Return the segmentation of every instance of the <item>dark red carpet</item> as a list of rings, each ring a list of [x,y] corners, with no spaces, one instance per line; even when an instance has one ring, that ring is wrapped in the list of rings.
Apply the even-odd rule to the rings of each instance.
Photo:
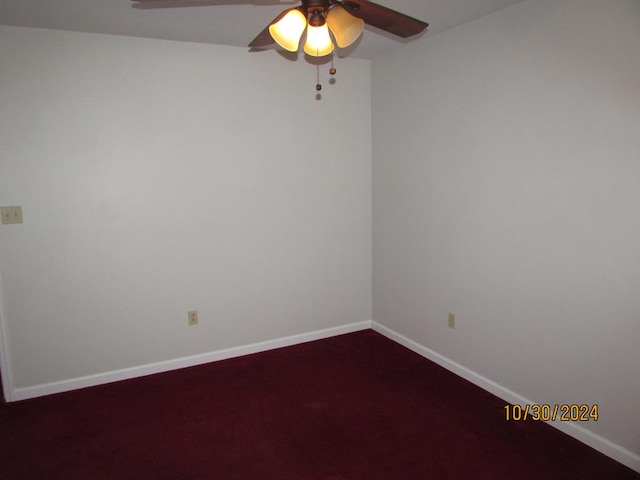
[[[545,479],[640,479],[640,475],[542,423],[504,421],[504,402],[370,330],[178,371],[0,406],[0,479],[5,480],[98,480],[103,479],[134,480],[312,480]]]

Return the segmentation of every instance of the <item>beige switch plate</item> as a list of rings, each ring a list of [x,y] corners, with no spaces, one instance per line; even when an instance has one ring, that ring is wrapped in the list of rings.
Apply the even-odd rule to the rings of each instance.
[[[456,317],[454,313],[449,313],[448,316],[448,327],[452,329],[455,329],[456,327]]]
[[[1,207],[2,223],[5,224],[23,224],[22,206],[7,206],[5,207]]]
[[[188,312],[188,324],[189,326],[193,326],[198,325],[198,315],[197,311],[193,310]]]

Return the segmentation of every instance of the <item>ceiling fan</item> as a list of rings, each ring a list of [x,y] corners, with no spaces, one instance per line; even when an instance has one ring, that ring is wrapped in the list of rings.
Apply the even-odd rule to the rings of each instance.
[[[306,29],[306,38],[303,49],[306,54],[312,57],[322,57],[334,53],[334,42],[340,48],[347,47],[357,40],[362,32],[365,24],[369,25],[402,38],[409,38],[422,32],[428,27],[427,23],[367,0],[301,0],[301,5],[285,10],[272,21],[248,46],[257,49],[265,48],[275,43],[286,50],[293,52],[298,51],[301,39]],[[255,0],[250,1],[236,0],[133,0],[133,8],[150,9],[249,3],[259,5],[293,3],[293,1]],[[335,74],[335,68],[331,67],[331,75]],[[318,82],[317,90],[322,89]]]

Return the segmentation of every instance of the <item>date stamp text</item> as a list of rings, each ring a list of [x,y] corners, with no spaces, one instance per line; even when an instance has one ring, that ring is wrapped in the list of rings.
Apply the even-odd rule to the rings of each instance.
[[[524,405],[514,404],[509,404],[504,407],[506,421],[524,421],[528,419],[536,421],[569,421],[576,422],[597,421],[599,416],[598,408],[598,404],[589,405],[585,404],[528,404]]]

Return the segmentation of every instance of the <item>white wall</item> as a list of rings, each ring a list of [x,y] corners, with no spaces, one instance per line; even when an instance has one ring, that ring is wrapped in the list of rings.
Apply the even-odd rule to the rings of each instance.
[[[541,403],[598,403],[600,420],[579,425],[634,455],[640,468],[640,423],[636,420],[640,397],[640,30],[640,3],[634,0],[531,0],[372,60],[373,128],[374,320],[519,395]],[[447,328],[447,312],[457,314],[457,330]]]
[[[23,205],[24,225],[0,225],[0,256],[3,312],[12,388],[20,389],[334,327],[371,319],[371,212],[370,61],[340,60],[336,85],[327,84],[328,68],[323,66],[323,100],[316,100],[316,69],[305,61],[290,62],[274,52],[250,53],[247,49],[0,26],[0,205]],[[199,310],[200,326],[187,327],[187,310]]]

